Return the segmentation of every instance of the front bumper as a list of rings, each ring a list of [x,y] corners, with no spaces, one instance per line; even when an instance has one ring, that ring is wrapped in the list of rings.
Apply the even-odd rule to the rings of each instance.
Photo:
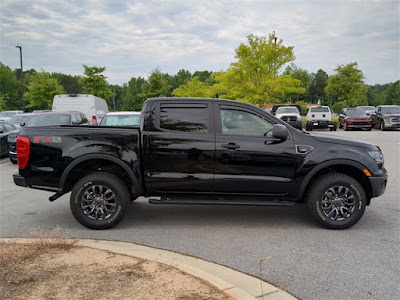
[[[400,128],[400,122],[385,122],[384,125],[385,123],[385,128]]]
[[[378,177],[369,177],[370,182],[371,186],[371,197],[378,197],[382,195],[385,191],[386,189],[388,177],[386,173],[385,175]]]

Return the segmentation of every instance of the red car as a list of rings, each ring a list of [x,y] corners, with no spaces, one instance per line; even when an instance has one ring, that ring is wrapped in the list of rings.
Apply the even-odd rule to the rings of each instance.
[[[356,129],[362,129],[371,130],[372,128],[372,120],[370,116],[366,115],[366,113],[364,110],[357,108],[345,108],[339,116],[339,128],[344,128],[345,131]]]

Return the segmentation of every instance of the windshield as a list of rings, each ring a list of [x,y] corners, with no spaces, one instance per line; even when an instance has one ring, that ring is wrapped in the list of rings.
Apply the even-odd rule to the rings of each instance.
[[[375,111],[375,107],[373,106],[362,106],[360,107],[356,107],[362,109],[365,111]]]
[[[346,115],[349,116],[365,116],[366,114],[364,110],[360,109],[349,109],[346,111]]]
[[[71,124],[71,116],[69,115],[61,115],[59,114],[55,115],[51,114],[47,114],[45,115],[35,116],[31,118],[31,120],[27,123],[26,127],[42,126],[63,125],[67,125]]]
[[[299,112],[297,108],[295,107],[279,107],[276,112],[278,114],[287,114],[285,113],[299,114]]]
[[[382,113],[396,114],[400,114],[400,106],[396,107],[382,107]]]
[[[9,123],[11,123],[15,125],[20,125],[22,123],[26,123],[33,117],[31,116],[24,116],[16,115],[12,117],[9,121]]]
[[[11,117],[15,115],[17,113],[15,112],[0,112],[0,117]]]
[[[132,126],[139,125],[140,123],[140,115],[106,115],[102,120],[100,124],[100,125],[105,126]]]
[[[311,107],[310,110],[312,112],[329,112],[329,108],[327,107],[319,106],[321,107]]]

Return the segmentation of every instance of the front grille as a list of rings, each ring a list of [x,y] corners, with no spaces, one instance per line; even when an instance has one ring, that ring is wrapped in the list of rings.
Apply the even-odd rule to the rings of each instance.
[[[286,122],[293,122],[297,121],[297,117],[295,116],[282,116],[281,119],[282,120]]]

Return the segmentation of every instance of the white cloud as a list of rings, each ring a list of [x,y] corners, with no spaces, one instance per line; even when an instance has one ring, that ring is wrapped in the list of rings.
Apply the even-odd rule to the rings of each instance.
[[[182,1],[178,0],[152,1],[95,1],[39,0],[29,4],[21,0],[3,0],[0,12],[0,60],[14,69],[19,66],[19,58],[14,47],[18,43],[24,47],[24,68],[43,69],[72,74],[83,74],[82,63],[107,67],[106,75],[111,84],[128,82],[131,77],[146,74],[157,67],[172,74],[182,68],[192,71],[205,69],[215,71],[226,69],[233,60],[235,48],[245,41],[249,33],[266,36],[274,31],[286,46],[294,46],[297,65],[315,73],[320,67],[331,74],[337,65],[357,61],[370,84],[391,82],[399,79],[400,5],[398,1],[352,1],[338,0],[320,1],[224,0]]]

